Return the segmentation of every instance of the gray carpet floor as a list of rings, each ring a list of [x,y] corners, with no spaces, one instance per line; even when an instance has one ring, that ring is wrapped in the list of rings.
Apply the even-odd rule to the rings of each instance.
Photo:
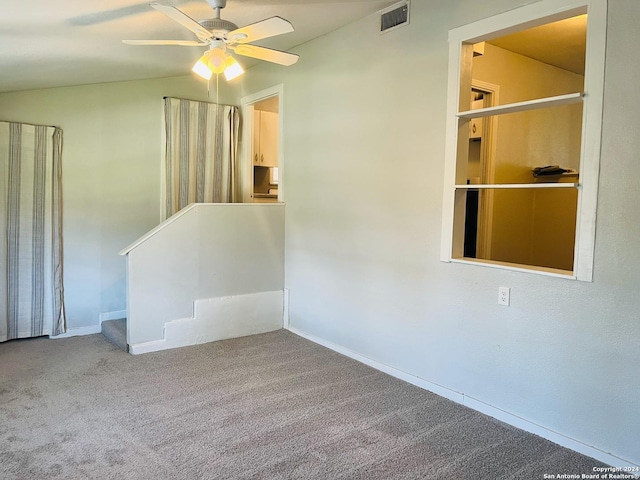
[[[592,473],[592,467],[601,463],[514,428],[377,371],[283,330],[276,332],[138,356],[127,355],[100,335],[54,340],[44,338],[0,343],[0,479],[15,479],[363,479],[542,479],[544,474],[571,474]]]

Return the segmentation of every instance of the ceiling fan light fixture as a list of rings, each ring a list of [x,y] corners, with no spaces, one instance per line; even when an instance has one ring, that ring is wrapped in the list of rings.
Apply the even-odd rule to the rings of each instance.
[[[224,71],[224,74],[227,81],[231,81],[244,73],[244,70],[241,65],[237,62],[233,56],[228,55],[225,61],[226,67]]]
[[[250,44],[252,42],[295,31],[290,22],[278,16],[274,16],[239,28],[234,23],[220,18],[220,10],[226,6],[226,0],[206,0],[215,11],[215,18],[204,20],[198,22],[173,6],[157,1],[151,1],[150,6],[192,32],[198,37],[199,41],[175,40],[125,40],[124,43],[132,45],[150,45],[209,46],[209,50],[193,65],[192,71],[209,82],[214,73],[218,75],[223,72],[227,80],[231,80],[244,73],[244,69],[229,52],[229,50],[236,54],[285,66],[293,65],[299,59],[298,55]]]
[[[213,72],[209,69],[208,64],[209,57],[207,52],[196,62],[192,68],[192,71],[198,75],[206,80],[210,80]]]
[[[244,70],[234,57],[229,54],[222,48],[215,48],[209,50],[193,65],[192,71],[206,80],[210,80],[213,74],[218,75],[223,72],[227,81],[233,80],[244,73]]]
[[[226,53],[223,48],[217,47],[208,51],[206,55],[208,55],[208,61],[207,65],[209,69],[212,73],[219,74],[223,73],[226,67]]]

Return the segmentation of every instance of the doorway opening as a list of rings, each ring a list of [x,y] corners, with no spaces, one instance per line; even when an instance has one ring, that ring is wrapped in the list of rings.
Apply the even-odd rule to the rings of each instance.
[[[479,189],[468,188],[467,193],[465,215],[464,256],[470,258],[490,258],[493,217],[493,191],[489,189]],[[497,119],[490,117],[472,118],[469,124],[469,135],[467,177],[466,184],[471,185],[477,185],[490,184],[494,182],[495,170],[494,160],[495,156],[495,136]],[[499,89],[498,85],[472,79],[470,110],[493,107],[498,103]]]
[[[243,202],[248,203],[258,203],[281,202],[283,198],[282,171],[283,164],[282,145],[282,86],[280,85],[246,97],[241,100],[243,112],[244,125],[243,134],[243,164],[241,168],[243,177]]]

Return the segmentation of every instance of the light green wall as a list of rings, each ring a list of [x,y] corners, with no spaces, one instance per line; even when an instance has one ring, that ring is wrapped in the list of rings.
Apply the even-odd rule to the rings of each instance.
[[[287,69],[263,64],[249,71],[243,87],[246,95],[282,82],[284,90],[284,176],[286,211],[285,283],[290,292],[289,314],[292,327],[465,396],[575,440],[640,464],[637,429],[640,424],[640,331],[638,286],[640,282],[640,211],[638,204],[640,101],[633,79],[640,75],[637,41],[640,28],[640,3],[635,0],[610,0],[610,11],[603,144],[594,282],[590,283],[439,261],[441,228],[449,29],[530,3],[523,0],[412,1],[411,25],[380,35],[377,16],[370,17],[297,48],[301,61]],[[511,307],[497,305],[498,286],[511,286]]]
[[[182,340],[204,343],[198,337],[205,335],[209,329],[197,324],[207,319],[194,303],[201,299],[201,304],[222,302],[224,298],[249,296],[266,292],[279,292],[281,306],[284,281],[284,204],[256,204],[212,205],[197,205],[188,210],[182,210],[182,215],[163,225],[162,231],[148,237],[128,253],[129,294],[128,329],[127,343],[131,346],[166,340],[170,343],[179,340],[165,337],[165,323],[175,321],[181,322],[193,317],[195,322],[182,332]],[[231,337],[249,333],[234,326],[238,314],[233,309],[225,311],[231,318],[208,318]],[[252,317],[261,311],[254,305],[255,314],[249,315],[240,322],[245,327],[254,323],[256,328],[252,331],[257,333],[262,322]],[[276,318],[282,328],[282,307]]]
[[[125,261],[118,252],[157,224],[160,218],[160,175],[163,96],[173,96],[207,101],[207,85],[187,75],[182,77],[27,91],[0,95],[0,120],[60,126],[64,132],[63,168],[64,276],[68,327],[73,328],[97,325],[101,313],[125,310]],[[235,97],[230,95],[229,90],[221,89],[220,103],[235,103]]]

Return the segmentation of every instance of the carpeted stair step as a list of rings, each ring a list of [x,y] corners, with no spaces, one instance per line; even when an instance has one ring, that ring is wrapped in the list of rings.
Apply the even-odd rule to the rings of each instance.
[[[128,351],[128,347],[126,337],[126,319],[120,319],[116,320],[102,321],[101,328],[102,334],[111,342],[124,351]]]

